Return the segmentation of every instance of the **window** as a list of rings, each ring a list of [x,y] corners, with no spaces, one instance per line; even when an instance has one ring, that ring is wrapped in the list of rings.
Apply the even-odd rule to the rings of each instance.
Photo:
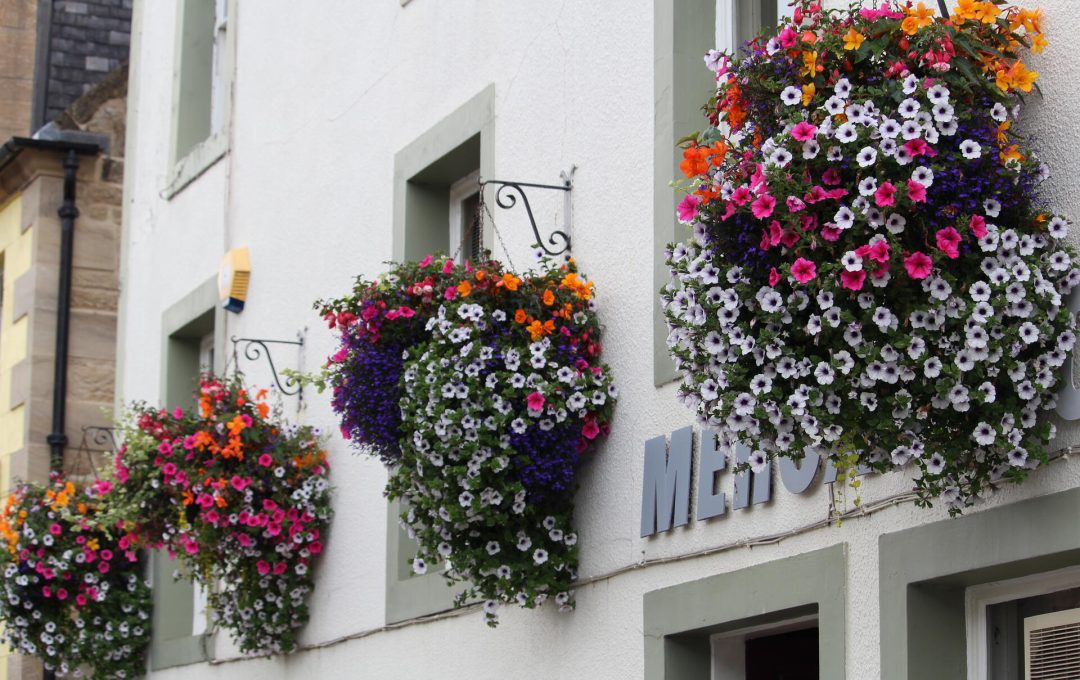
[[[790,0],[716,0],[715,49],[737,53],[744,42],[752,38],[764,27],[771,27],[776,25],[780,17],[790,17],[793,9],[790,5]]]
[[[1026,628],[1040,629],[1045,627],[1046,615],[1066,612],[1080,608],[1080,566],[1004,581],[969,587],[966,593],[968,679],[1009,680],[1025,678],[1025,669],[1028,664],[1025,652]],[[1080,665],[1080,636],[1073,635],[1078,638],[1074,646],[1074,657]]]
[[[704,65],[703,56],[710,49],[736,48],[744,40],[755,34],[763,26],[775,24],[778,16],[790,15],[789,0],[678,0],[678,2],[654,2],[654,89],[655,111],[654,134],[654,289],[658,290],[668,283],[668,273],[664,258],[666,244],[684,239],[687,233],[674,217],[678,198],[670,183],[683,175],[678,168],[682,153],[676,146],[678,140],[703,126],[702,106],[715,88],[715,81]],[[654,298],[653,350],[654,384],[661,385],[676,379],[677,375],[666,346],[667,330],[657,294]]]
[[[482,226],[483,221],[478,212],[480,205],[480,175],[478,169],[451,185],[449,191],[449,253],[455,256],[458,261],[463,263],[467,260],[474,262],[479,260],[483,250]]]
[[[162,384],[161,399],[164,407],[195,407],[193,391],[200,373],[207,370],[221,370],[219,346],[223,341],[222,309],[218,306],[217,277],[213,277],[166,310],[163,315],[162,334]],[[153,553],[151,560],[151,577],[154,603],[150,660],[153,670],[200,662],[206,659],[205,637],[207,630],[206,592],[187,581],[173,579],[179,564],[163,551]]]
[[[433,252],[456,253],[460,259],[474,257],[491,238],[483,233],[476,218],[480,198],[479,177],[493,174],[494,104],[494,86],[488,87],[437,122],[395,155],[393,259],[399,261],[420,259]],[[409,564],[415,552],[415,543],[399,525],[400,505],[392,501],[387,507],[386,618],[392,623],[452,608],[454,595],[461,589],[450,589],[437,569],[420,576],[412,573]]]
[[[235,0],[180,0],[177,27],[177,43],[175,59],[169,182],[165,195],[172,197],[225,154],[228,142],[227,129],[231,113],[231,93],[235,46]]]

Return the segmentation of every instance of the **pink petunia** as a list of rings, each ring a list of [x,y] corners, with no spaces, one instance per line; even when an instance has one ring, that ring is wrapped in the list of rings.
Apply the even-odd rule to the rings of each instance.
[[[807,259],[799,257],[791,266],[790,271],[793,277],[800,283],[807,283],[817,277],[816,267],[815,263]]]
[[[803,198],[807,204],[813,204],[825,200],[829,197],[823,187],[815,185]]]
[[[454,262],[452,259],[448,259],[444,264],[442,271],[443,274],[449,274],[453,272]]]
[[[762,219],[768,218],[772,215],[776,205],[776,199],[768,193],[760,195],[752,204],[751,209],[755,218]]]
[[[269,467],[274,462],[272,457],[270,453],[265,453],[260,455],[258,459],[258,465],[265,467]]]
[[[269,563],[264,560],[259,560],[256,565],[257,570],[260,575],[266,575],[270,573],[271,567]]]
[[[775,287],[780,280],[781,280],[781,276],[775,267],[772,267],[769,273],[769,283],[770,287]]]
[[[453,300],[457,294],[457,290],[456,286],[449,286],[445,291],[443,297],[447,300]]]
[[[927,255],[921,252],[916,251],[904,258],[904,267],[910,278],[918,280],[927,278],[930,275],[932,267],[932,259]]]
[[[815,138],[818,127],[806,121],[802,121],[794,126],[791,131],[792,136],[795,140],[803,142],[808,141]]]
[[[798,41],[798,33],[789,26],[787,26],[779,33],[778,38],[781,44],[784,49],[791,49],[795,47]]]
[[[908,140],[903,147],[904,149],[911,158],[916,158],[923,155],[928,155],[930,152],[930,148],[924,139],[916,139]]]
[[[861,290],[865,282],[866,274],[866,270],[852,271],[845,270],[840,273],[841,283],[844,288],[855,291]]]
[[[419,264],[419,268],[425,268],[431,264],[433,260],[433,255],[429,254],[422,259]]]
[[[837,241],[842,233],[842,231],[830,223],[825,226],[821,229],[821,234],[823,239],[830,242],[834,242]]]
[[[689,194],[681,200],[677,207],[679,221],[683,223],[691,223],[696,219],[698,212],[698,207],[701,202],[701,197],[691,194]]]
[[[600,431],[599,427],[594,419],[588,419],[584,424],[582,430],[582,436],[586,439],[590,440],[594,439],[599,435]]]
[[[941,250],[951,259],[956,259],[959,255],[958,247],[961,240],[961,236],[955,228],[950,226],[939,230],[935,233],[936,241],[936,246]]]
[[[971,217],[969,225],[974,236],[981,239],[987,235],[988,231],[986,225],[986,221],[983,216],[975,215]]]
[[[896,187],[891,183],[886,181],[880,185],[875,193],[875,202],[878,207],[885,207],[894,205],[895,201]]]
[[[824,184],[832,186],[840,184],[842,180],[838,171],[834,167],[830,167],[823,173],[822,180]]]
[[[749,187],[744,185],[735,189],[731,197],[731,201],[740,206],[744,205],[752,199],[753,195]]]
[[[912,202],[919,203],[923,203],[927,201],[926,188],[923,184],[910,179],[907,183],[908,197]]]
[[[790,213],[796,213],[802,211],[806,206],[802,200],[795,196],[788,196],[786,200],[786,207]]]
[[[545,402],[545,398],[543,394],[537,391],[534,391],[528,395],[526,399],[527,403],[528,409],[532,411],[538,412],[543,409]]]
[[[795,231],[789,230],[785,230],[781,237],[781,244],[787,248],[792,248],[799,242],[799,236]]]

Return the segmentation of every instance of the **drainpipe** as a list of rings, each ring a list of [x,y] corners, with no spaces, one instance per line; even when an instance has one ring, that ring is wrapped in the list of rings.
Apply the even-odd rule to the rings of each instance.
[[[74,222],[79,213],[75,203],[76,193],[76,175],[79,165],[79,157],[74,149],[69,149],[63,162],[64,171],[63,200],[58,212],[61,219],[60,267],[57,300],[57,312],[52,413],[52,432],[46,437],[50,448],[50,469],[55,471],[63,468],[64,450],[68,442],[65,430],[68,352],[70,325],[70,300],[73,258]]]

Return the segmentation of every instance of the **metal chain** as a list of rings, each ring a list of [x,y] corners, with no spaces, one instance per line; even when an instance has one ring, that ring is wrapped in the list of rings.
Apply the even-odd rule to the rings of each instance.
[[[480,225],[482,235],[483,218],[483,214],[487,215],[497,240],[512,271],[517,272],[517,268],[514,265],[510,256],[506,243],[499,230],[495,220],[489,208],[484,199],[484,191],[482,187],[477,208],[477,212],[480,217]]]

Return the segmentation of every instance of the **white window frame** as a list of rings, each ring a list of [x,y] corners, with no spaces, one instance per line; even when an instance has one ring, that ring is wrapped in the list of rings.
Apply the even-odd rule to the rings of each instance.
[[[449,235],[448,242],[450,255],[457,253],[457,261],[463,264],[469,255],[462,246],[466,222],[471,216],[464,214],[463,206],[466,200],[479,193],[481,189],[479,184],[480,172],[479,168],[451,184],[449,191]]]
[[[213,48],[211,82],[210,121],[210,135],[214,135],[223,129],[226,121],[227,109],[226,73],[229,60],[227,37],[229,16],[228,11],[229,0],[215,0],[215,11],[213,35]]]
[[[204,635],[208,628],[208,590],[197,582],[193,582],[193,599],[192,636]],[[214,332],[201,337],[199,345],[199,355],[198,359],[200,372],[212,372],[214,368],[215,352]],[[224,0],[218,0],[219,4]]]
[[[716,49],[724,52],[733,53],[739,47],[736,37],[736,5],[747,2],[756,2],[761,3],[776,2],[777,17],[783,18],[792,16],[793,9],[790,5],[791,0],[716,0],[716,40]]]
[[[745,644],[748,640],[818,627],[819,619],[817,614],[807,614],[807,615],[773,623],[764,624],[716,634],[710,637],[712,665],[711,676],[712,680],[746,680]]]
[[[965,590],[965,617],[967,633],[967,680],[983,680],[988,673],[989,653],[987,646],[987,609],[990,605],[1043,595],[1063,590],[1080,587],[1080,565],[1013,579],[972,586]]]

